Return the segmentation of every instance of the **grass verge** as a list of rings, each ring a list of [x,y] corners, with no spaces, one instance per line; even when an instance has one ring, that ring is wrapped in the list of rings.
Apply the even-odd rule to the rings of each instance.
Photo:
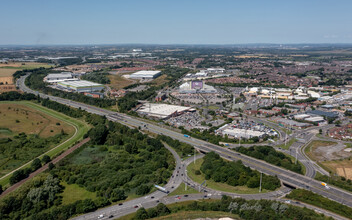
[[[183,183],[181,183],[179,187],[168,195],[169,196],[183,195],[186,194],[195,194],[199,193],[198,191],[188,186],[187,185],[187,190],[185,190],[185,184]]]

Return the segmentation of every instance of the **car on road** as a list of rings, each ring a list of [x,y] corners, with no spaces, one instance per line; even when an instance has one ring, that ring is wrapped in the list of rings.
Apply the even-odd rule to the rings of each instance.
[[[138,208],[140,206],[136,205],[135,204],[134,208]]]
[[[115,216],[111,215],[107,218],[113,218]]]
[[[157,200],[156,203],[159,203],[161,201]]]
[[[185,196],[184,194],[184,197],[188,197],[187,193]]]
[[[120,206],[121,206],[124,204],[122,203],[117,204]]]
[[[102,214],[98,216],[98,219],[100,219],[104,218],[104,214]]]
[[[151,196],[151,199],[154,199],[154,196]]]

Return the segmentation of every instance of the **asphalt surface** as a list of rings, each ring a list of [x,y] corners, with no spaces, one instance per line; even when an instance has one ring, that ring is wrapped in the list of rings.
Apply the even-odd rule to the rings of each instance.
[[[317,181],[310,177],[298,174],[253,158],[238,153],[233,151],[198,139],[185,137],[184,135],[169,129],[151,123],[145,122],[133,117],[85,104],[39,93],[28,88],[23,84],[26,76],[20,78],[17,82],[18,86],[24,91],[30,93],[38,94],[43,98],[48,98],[54,101],[77,108],[80,108],[89,112],[100,115],[105,115],[110,120],[118,122],[129,126],[138,127],[144,127],[153,133],[166,135],[183,142],[190,144],[200,151],[205,152],[213,151],[217,153],[222,157],[228,160],[241,160],[243,164],[266,174],[276,176],[285,184],[290,186],[309,190],[345,205],[352,207],[352,194],[341,189],[332,186],[328,189],[321,185],[321,182]],[[143,198],[139,198],[141,202],[148,200],[148,198],[141,197]],[[152,200],[150,202],[155,204],[156,201]],[[143,207],[148,208],[149,203]],[[154,192],[159,195],[161,192]],[[133,204],[137,202],[133,200]]]

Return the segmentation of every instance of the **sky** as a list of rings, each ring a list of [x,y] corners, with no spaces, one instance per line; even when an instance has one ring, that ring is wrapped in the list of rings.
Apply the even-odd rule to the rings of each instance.
[[[228,44],[273,43],[283,44],[300,43],[352,43],[352,18],[351,14],[352,0],[218,0],[92,0],[0,0],[0,45],[90,44]]]

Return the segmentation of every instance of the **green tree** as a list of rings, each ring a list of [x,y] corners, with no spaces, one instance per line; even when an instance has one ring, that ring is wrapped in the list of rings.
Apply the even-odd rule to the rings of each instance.
[[[41,161],[42,161],[43,164],[46,164],[51,161],[51,160],[50,156],[46,155],[44,155]]]
[[[142,207],[138,209],[135,216],[135,219],[140,220],[148,219],[149,217],[147,212],[144,207]]]
[[[41,162],[39,158],[36,158],[36,160],[35,158],[31,164],[31,168],[33,172],[34,171],[38,169],[42,166]]]

